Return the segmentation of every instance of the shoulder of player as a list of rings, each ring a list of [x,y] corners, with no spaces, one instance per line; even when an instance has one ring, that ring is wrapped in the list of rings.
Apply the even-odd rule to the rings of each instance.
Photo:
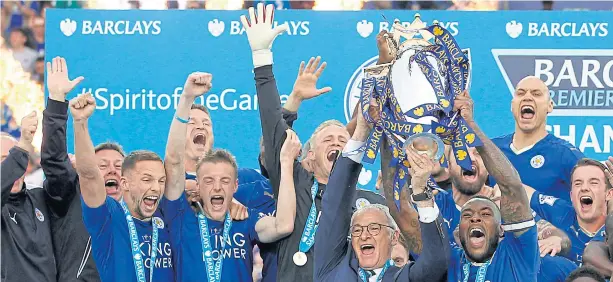
[[[502,145],[510,145],[512,141],[514,133],[510,133],[508,134],[502,135],[491,139],[493,143],[500,147]]]
[[[551,135],[551,138],[548,138],[547,146],[549,152],[558,155],[562,156],[575,155],[578,157],[583,157],[583,153],[568,141],[558,137]]]

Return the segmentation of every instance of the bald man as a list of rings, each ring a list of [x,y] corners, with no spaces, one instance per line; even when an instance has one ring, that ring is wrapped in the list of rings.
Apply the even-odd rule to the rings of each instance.
[[[513,133],[496,138],[492,140],[502,151],[518,171],[523,183],[534,188],[543,194],[570,201],[570,177],[572,169],[579,159],[585,156],[570,143],[546,132],[547,115],[553,111],[554,105],[549,93],[549,89],[542,80],[532,75],[524,78],[517,84],[510,107],[515,120],[515,129]],[[490,185],[494,185],[495,180],[490,177]]]

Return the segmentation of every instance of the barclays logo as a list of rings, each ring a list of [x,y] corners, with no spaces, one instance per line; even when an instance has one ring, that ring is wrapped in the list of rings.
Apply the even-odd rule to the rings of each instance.
[[[217,37],[219,36],[223,33],[225,28],[225,23],[222,21],[217,20],[219,19],[215,19],[208,22],[208,29],[211,35],[215,36],[213,37]]]
[[[129,21],[125,20],[111,21],[93,21],[85,20],[80,23],[80,34],[85,35],[157,35],[161,33],[161,21]],[[74,20],[67,18],[60,22],[60,31],[67,37],[71,36],[78,30],[78,23]]]
[[[506,25],[506,31],[509,36],[509,37],[514,38],[514,39],[519,37],[521,34],[523,29],[523,25],[514,20],[509,22]]]
[[[524,30],[527,37],[606,37],[608,34],[608,23],[572,23],[566,22],[562,23],[556,22],[528,22],[525,25],[513,19],[506,24],[505,29],[508,36],[514,39],[519,37]]]
[[[365,38],[371,35],[373,31],[373,23],[365,20],[361,20],[363,21],[358,22],[356,26],[356,29],[359,35]]]
[[[76,21],[66,18],[60,22],[60,30],[64,35],[68,37],[72,35],[76,31],[77,27],[77,25]]]

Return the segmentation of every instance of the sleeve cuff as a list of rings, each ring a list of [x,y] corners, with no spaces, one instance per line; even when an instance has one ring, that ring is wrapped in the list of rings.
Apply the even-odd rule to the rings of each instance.
[[[431,223],[433,222],[437,219],[440,212],[436,202],[434,202],[434,206],[432,207],[417,207],[417,209],[419,216],[419,220],[423,223]]]
[[[257,50],[259,51],[254,51],[252,54],[253,63],[255,68],[262,67],[260,66],[272,65],[273,63],[273,55],[271,51],[269,50]]]
[[[67,115],[68,107],[68,102],[61,102],[48,98],[47,101],[47,105],[45,111],[56,114]]]
[[[361,163],[364,153],[364,151],[359,151],[360,148],[364,146],[365,142],[361,141],[357,141],[352,139],[350,139],[345,146],[343,150],[343,156],[344,156],[352,160],[357,163]]]

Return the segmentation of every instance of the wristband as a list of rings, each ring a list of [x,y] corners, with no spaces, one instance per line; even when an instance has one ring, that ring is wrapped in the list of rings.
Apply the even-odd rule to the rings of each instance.
[[[175,115],[175,119],[180,122],[186,124],[189,122],[189,116],[187,119],[183,119],[178,116]]]
[[[531,227],[532,227],[536,224],[534,219],[530,219],[530,220],[522,222],[517,223],[505,224],[502,225],[504,231],[507,232],[511,232],[524,229]]]

